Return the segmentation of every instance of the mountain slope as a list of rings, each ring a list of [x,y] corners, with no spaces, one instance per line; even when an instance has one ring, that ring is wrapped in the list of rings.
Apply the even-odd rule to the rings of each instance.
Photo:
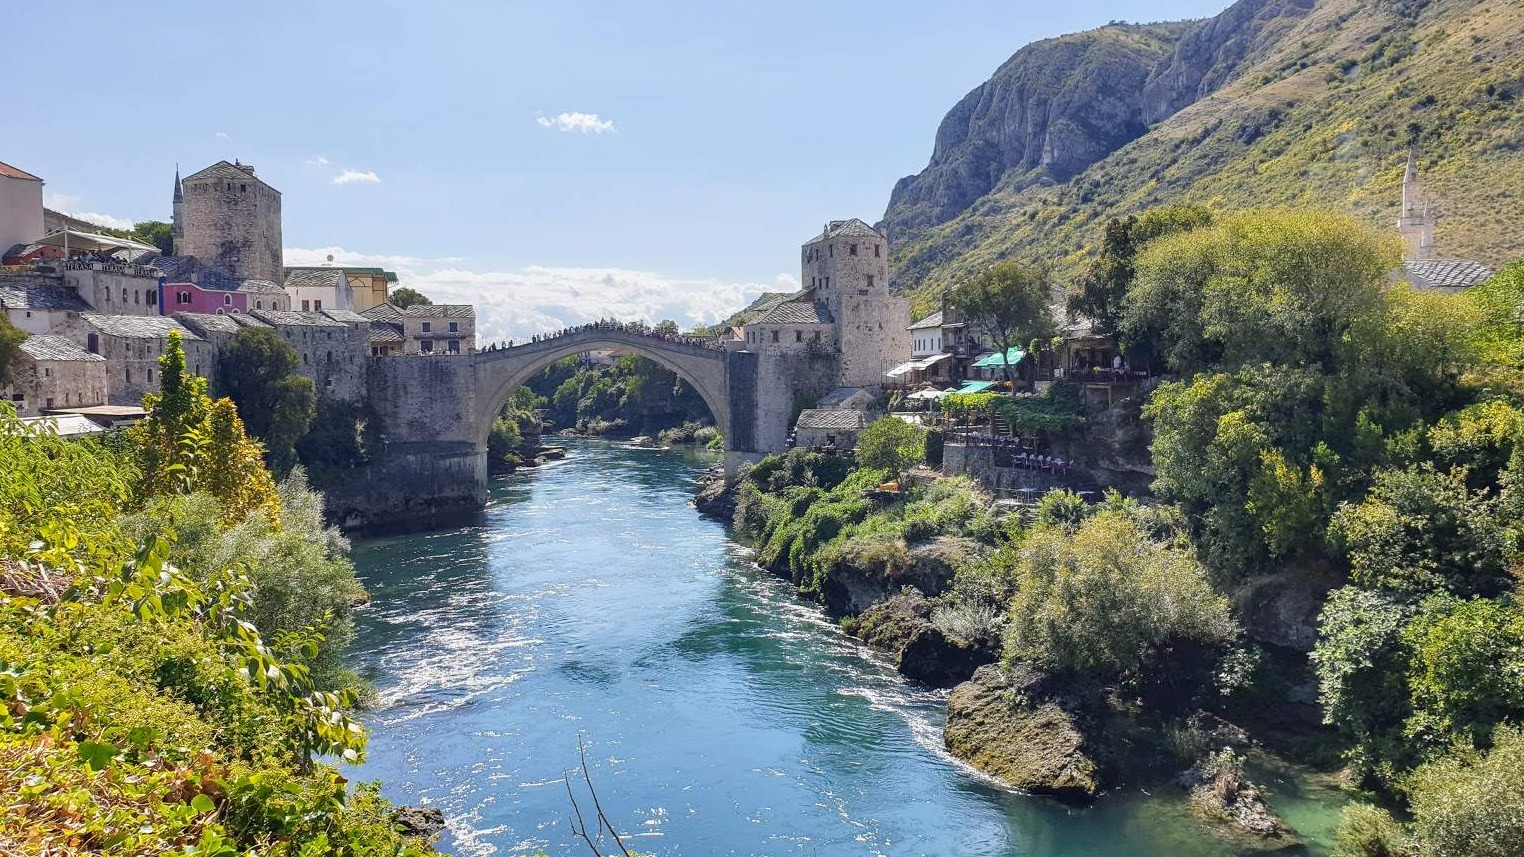
[[[1524,10],[1515,0],[1315,0],[1243,0],[1212,20],[1180,25],[1133,28],[1107,27],[1088,35],[1143,31],[1166,45],[1148,74],[1112,75],[1101,115],[1116,115],[1118,103],[1153,125],[1132,138],[1098,135],[1095,159],[1070,175],[1026,154],[1033,138],[1020,126],[977,118],[966,106],[976,94],[1007,88],[1006,116],[1018,114],[1007,70],[1046,58],[1046,42],[1022,50],[944,119],[931,166],[897,185],[884,220],[893,242],[897,288],[931,296],[976,268],[1007,257],[1052,264],[1063,277],[1079,269],[1106,218],[1166,202],[1197,201],[1223,208],[1275,205],[1342,207],[1382,223],[1396,222],[1402,165],[1411,144],[1417,148],[1422,176],[1440,211],[1438,242],[1441,254],[1498,263],[1524,254]],[[997,170],[999,177],[974,197],[978,184],[963,185],[963,196],[936,188],[957,187],[956,178]],[[1022,158],[994,159],[989,152],[1022,151]]]

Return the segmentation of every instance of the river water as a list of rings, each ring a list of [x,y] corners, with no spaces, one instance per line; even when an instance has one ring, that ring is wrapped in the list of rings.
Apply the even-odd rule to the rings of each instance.
[[[689,503],[695,479],[712,458],[693,452],[636,450],[582,441],[568,460],[496,482],[485,514],[466,526],[357,542],[353,559],[374,601],[361,612],[352,661],[377,687],[379,699],[365,717],[372,734],[368,760],[351,778],[380,779],[395,802],[438,806],[450,820],[440,848],[458,855],[589,854],[568,828],[573,809],[563,776],[578,765],[580,738],[600,804],[631,850],[665,857],[727,855],[1028,855],[1032,857],[1212,857],[1241,853],[1204,833],[1180,810],[1178,796],[1133,789],[1082,810],[998,789],[941,753],[942,695],[904,682],[885,661],[846,637],[816,609],[795,599],[789,585],[755,568],[720,524],[699,517]],[[1286,782],[1277,791],[1276,808],[1305,834],[1325,841],[1332,815],[1321,797]],[[587,787],[574,780],[575,795],[592,825]]]

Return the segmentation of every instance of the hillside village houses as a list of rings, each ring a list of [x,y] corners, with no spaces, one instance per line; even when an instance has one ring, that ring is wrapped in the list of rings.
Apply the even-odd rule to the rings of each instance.
[[[399,310],[386,302],[397,275],[373,266],[284,266],[281,239],[281,193],[259,178],[251,165],[222,161],[183,178],[176,171],[172,199],[172,254],[43,207],[43,179],[0,162],[0,312],[27,334],[11,382],[0,393],[24,415],[73,412],[113,424],[140,414],[141,397],[158,389],[158,363],[171,331],[181,334],[190,370],[214,380],[219,352],[238,330],[249,326],[270,327],[295,348],[302,360],[297,370],[313,381],[320,396],[352,400],[364,395],[367,360],[373,356],[470,354],[476,349],[474,309],[467,304]],[[357,314],[379,309],[382,322]]]

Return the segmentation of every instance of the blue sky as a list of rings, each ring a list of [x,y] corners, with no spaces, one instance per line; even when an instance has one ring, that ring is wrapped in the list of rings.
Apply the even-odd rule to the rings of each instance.
[[[1214,15],[1228,0],[1122,0],[802,3],[596,2],[304,2],[184,3],[96,0],[49,7],[32,38],[17,30],[0,53],[0,77],[15,96],[0,125],[0,159],[43,177],[53,207],[126,219],[167,219],[174,164],[189,172],[222,158],[241,159],[282,192],[288,264],[325,258],[390,265],[427,292],[484,306],[489,334],[511,335],[605,313],[669,315],[691,323],[724,314],[763,288],[780,288],[797,276],[797,247],[831,217],[880,218],[895,180],[924,168],[941,116],[1019,47],[1034,40],[1100,25],[1112,19],[1161,20]]]

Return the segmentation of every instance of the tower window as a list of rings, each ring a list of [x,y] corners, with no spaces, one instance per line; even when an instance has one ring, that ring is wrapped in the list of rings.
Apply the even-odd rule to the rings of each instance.
[[[849,255],[853,256],[857,256],[858,244],[849,244]]]
[[[875,276],[872,274],[867,274],[867,284],[869,288],[874,287],[875,283]]]
[[[795,343],[802,342],[802,331],[796,329],[795,334]]]
[[[828,247],[828,256],[834,257],[834,244],[830,244]]]
[[[247,188],[246,184],[240,184],[239,187],[240,192],[246,192]]]
[[[774,329],[771,333],[771,339],[773,343],[779,343],[779,331]]]
[[[880,249],[881,245],[875,244],[874,247],[874,254],[875,258],[879,258],[881,254]]]

